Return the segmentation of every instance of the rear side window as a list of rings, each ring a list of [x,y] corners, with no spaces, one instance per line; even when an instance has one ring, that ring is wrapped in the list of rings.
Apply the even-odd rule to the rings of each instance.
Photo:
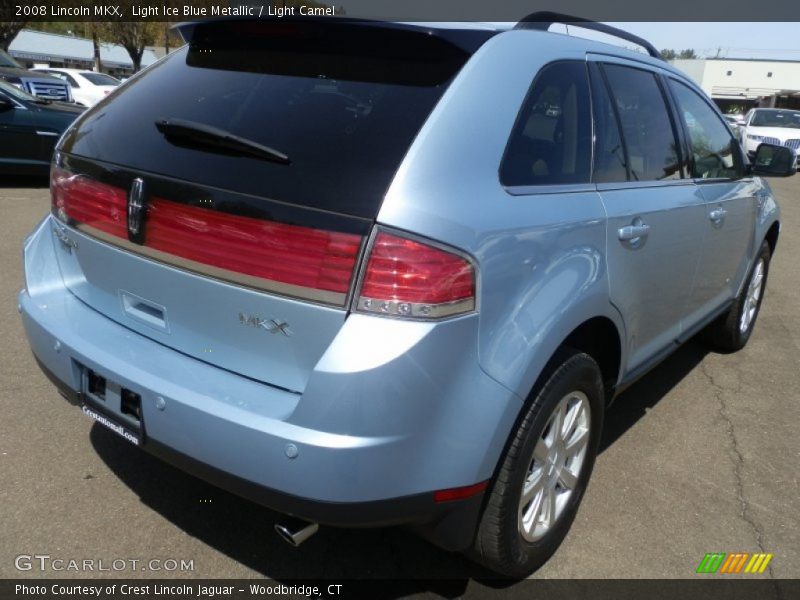
[[[100,86],[104,85],[109,86],[115,86],[119,85],[120,81],[108,75],[102,73],[88,72],[82,72],[81,75],[90,82],[96,85]]]
[[[680,179],[682,175],[676,138],[665,100],[654,74],[643,70],[615,65],[606,64],[603,68],[606,74],[614,104],[618,113],[626,147],[631,180],[638,181]]]
[[[627,181],[628,177],[626,156],[615,111],[608,93],[608,89],[603,80],[602,75],[596,65],[591,64],[591,78],[594,120],[595,144],[594,156],[593,179],[594,183],[621,182]]]
[[[589,183],[591,155],[591,123],[589,90],[585,63],[577,61],[560,61],[544,67],[537,76],[526,98],[510,138],[500,170],[500,181],[507,186],[519,186],[582,183]]]
[[[63,141],[64,152],[224,190],[264,197],[298,206],[374,219],[392,178],[423,123],[469,55],[448,42],[424,32],[387,29],[347,23],[338,24],[286,21],[224,21],[197,25],[191,43],[174,52],[123,87],[103,109],[89,113]],[[233,155],[170,142],[156,129],[156,122],[167,119],[185,120],[213,127],[285,153],[292,161],[289,166],[240,155]]]
[[[738,178],[744,173],[743,160],[729,129],[712,109],[696,92],[685,85],[670,79],[669,84],[678,106],[680,116],[688,133],[693,157],[692,176],[696,178]]]

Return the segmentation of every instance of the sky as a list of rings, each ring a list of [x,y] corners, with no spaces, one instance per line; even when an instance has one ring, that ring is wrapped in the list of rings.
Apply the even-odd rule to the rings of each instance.
[[[693,48],[699,56],[716,56],[719,50],[719,57],[734,58],[758,58],[800,60],[800,22],[766,23],[745,23],[741,22],[715,23],[693,23],[689,22],[675,23],[631,23],[608,23],[649,40],[658,49],[672,49],[679,50]]]
[[[790,60],[800,61],[800,22],[758,22],[754,23],[732,22],[608,22],[607,24],[625,30],[649,41],[659,50],[670,49],[678,51],[685,49],[694,49],[698,57],[743,58],[752,58]],[[580,36],[607,42],[617,43],[631,47],[629,43],[617,41],[603,34],[582,30]],[[551,27],[551,31],[564,32],[565,26],[556,24]],[[570,27],[570,33],[575,34],[578,30]]]
[[[665,0],[573,0],[507,0],[489,5],[477,0],[403,0],[399,3],[395,0],[321,0],[337,6],[343,5],[351,16],[372,16],[380,18],[392,18],[400,5],[402,14],[459,15],[465,18],[483,18],[492,13],[514,16],[527,14],[535,4],[537,10],[551,10],[581,15],[580,6],[586,4],[587,16],[594,14],[625,15],[668,14],[678,10],[687,15],[689,6],[693,6],[697,18],[720,16],[727,19],[741,18],[742,22],[641,22],[609,23],[649,40],[656,48],[679,50],[693,48],[700,57],[751,58],[800,60],[800,22],[745,22],[753,15],[763,18],[766,13],[798,19],[800,0],[767,0],[759,3],[753,0],[685,0],[681,2]]]

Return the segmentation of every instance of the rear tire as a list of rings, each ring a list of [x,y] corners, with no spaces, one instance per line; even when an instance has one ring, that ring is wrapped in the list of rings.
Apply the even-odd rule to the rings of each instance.
[[[743,348],[752,334],[765,292],[771,254],[769,244],[765,240],[761,246],[748,276],[747,282],[734,303],[729,310],[709,325],[703,333],[703,337],[709,346],[716,350],[723,352],[734,352]]]
[[[596,362],[588,354],[566,349],[551,363],[555,366],[545,375],[543,384],[534,389],[511,438],[489,492],[472,551],[473,558],[495,572],[510,577],[525,577],[547,561],[557,549],[571,526],[591,474],[599,443],[605,405],[604,389],[601,372]]]

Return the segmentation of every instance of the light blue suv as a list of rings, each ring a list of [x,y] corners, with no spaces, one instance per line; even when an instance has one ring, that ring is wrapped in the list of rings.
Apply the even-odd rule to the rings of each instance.
[[[534,14],[509,31],[472,26],[442,27],[349,20],[229,20],[183,25],[187,43],[84,114],[60,141],[52,170],[52,212],[24,243],[26,285],[18,300],[34,356],[65,397],[125,440],[213,483],[291,516],[276,529],[296,546],[323,526],[409,525],[445,549],[465,551],[495,571],[512,576],[526,575],[550,557],[570,528],[593,468],[606,405],[620,391],[700,330],[721,351],[739,350],[751,336],[779,232],[779,208],[761,174],[789,175],[788,149],[764,144],[751,166],[715,106],[687,77],[661,60],[648,42],[595,23],[582,23],[641,44],[652,56],[546,31],[559,15]]]

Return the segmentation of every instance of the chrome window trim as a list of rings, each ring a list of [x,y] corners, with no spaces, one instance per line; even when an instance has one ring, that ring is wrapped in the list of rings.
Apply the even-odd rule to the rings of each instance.
[[[596,184],[590,183],[581,183],[577,184],[550,184],[536,185],[514,186],[504,186],[505,191],[510,195],[515,196],[524,196],[569,193],[591,192],[596,190]]]
[[[695,185],[695,180],[688,178],[683,179],[669,180],[626,181],[620,182],[605,182],[596,184],[597,191],[604,191],[630,189],[651,188],[687,186]]]

